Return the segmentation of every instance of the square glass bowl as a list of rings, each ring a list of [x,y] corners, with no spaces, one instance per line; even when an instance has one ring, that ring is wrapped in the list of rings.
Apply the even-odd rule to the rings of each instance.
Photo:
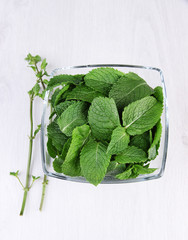
[[[160,178],[164,173],[167,154],[168,142],[168,111],[166,91],[164,79],[162,71],[159,69],[154,67],[140,66],[134,65],[112,64],[99,64],[95,65],[73,66],[58,68],[53,70],[50,77],[62,74],[72,74],[70,75],[79,74],[85,74],[95,68],[102,67],[112,67],[121,71],[125,73],[132,72],[136,73],[141,77],[153,88],[160,85],[163,89],[164,101],[164,106],[163,113],[161,118],[162,124],[162,133],[160,146],[159,151],[159,155],[155,159],[151,161],[150,166],[152,168],[158,168],[154,173],[148,174],[140,175],[136,178],[132,179],[121,180],[117,179],[112,175],[106,175],[101,183],[109,184],[124,183],[137,182],[155,179]],[[86,179],[83,177],[72,177],[64,175],[65,174],[55,172],[52,165],[53,159],[48,155],[46,146],[47,140],[47,126],[49,123],[50,109],[50,105],[48,104],[48,100],[52,93],[48,91],[45,96],[44,101],[43,111],[41,123],[41,145],[42,161],[42,165],[44,173],[48,176],[65,180],[78,182],[87,183]]]

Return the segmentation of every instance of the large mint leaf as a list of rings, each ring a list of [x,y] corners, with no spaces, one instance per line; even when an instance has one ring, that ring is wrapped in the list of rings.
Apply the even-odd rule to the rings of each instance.
[[[92,133],[95,138],[99,140],[110,140],[112,132],[116,127],[120,125],[119,116],[114,100],[112,99],[101,97],[99,97],[94,99],[89,109],[88,116],[89,123],[91,127]]]
[[[115,161],[119,163],[136,163],[145,162],[147,159],[147,155],[143,150],[138,148],[134,146],[128,146],[122,154],[115,156]]]
[[[154,128],[155,132],[154,134],[154,138],[152,143],[148,151],[148,158],[152,160],[155,159],[158,154],[158,150],[161,136],[162,132],[162,126],[160,121],[159,121]]]
[[[76,103],[68,107],[61,115],[58,119],[57,121],[61,131],[66,135],[69,136],[73,135],[72,134],[72,132],[75,127],[80,126],[86,123],[87,121],[87,116],[88,104],[84,102],[76,102]]]
[[[66,102],[62,102],[55,106],[55,111],[58,116],[60,116],[69,106],[74,104],[75,103],[77,102],[75,101],[64,101]]]
[[[115,128],[112,133],[111,140],[108,147],[107,152],[108,153],[112,155],[115,154],[119,154],[123,152],[126,148],[127,147],[130,140],[130,138],[128,134],[126,132],[124,127],[118,126],[120,127]]]
[[[80,159],[80,161],[82,172],[87,181],[88,181],[94,185],[97,186],[103,179],[107,170],[110,160],[110,155],[106,153],[107,147],[103,144],[99,142],[97,142],[91,139],[83,148],[81,152]]]
[[[162,87],[158,86],[159,87],[154,88],[154,94],[152,95],[154,95],[156,99],[162,103],[163,103],[163,91]]]
[[[52,142],[52,143],[59,152],[61,152],[63,148],[64,143],[67,141],[67,136],[61,132],[57,123],[53,121],[53,122],[48,125],[47,129],[48,137],[51,138]]]
[[[150,96],[149,96],[139,100],[138,100],[130,104],[126,107],[124,109],[122,117],[123,121],[123,125],[126,127],[127,131],[128,134],[133,135],[141,134],[150,129],[157,123],[160,118],[162,111],[162,103],[157,101],[154,97]]]
[[[47,90],[52,89],[57,86],[62,85],[66,83],[71,83],[75,85],[79,85],[83,80],[84,75],[80,74],[76,75],[72,75],[62,74],[63,75],[59,75],[52,77],[48,83]]]
[[[87,74],[86,75],[84,78],[84,80],[87,86],[94,89],[96,91],[100,92],[105,95],[107,96],[113,84],[117,81],[119,77],[124,75],[125,74],[121,72],[112,68],[102,68],[104,67],[100,68],[94,69]]]
[[[72,176],[80,176],[81,174],[80,161],[79,156],[81,149],[87,141],[90,133],[90,129],[88,125],[84,125],[82,126],[77,127],[73,130],[72,139],[72,140],[67,154],[62,166],[62,172],[67,175]]]
[[[119,111],[122,111],[124,107],[131,103],[135,101],[143,98],[152,94],[153,93],[153,89],[140,77],[136,74],[131,72],[127,74],[126,74],[119,79],[113,86],[111,90],[110,89],[109,97],[114,99],[116,103],[117,107]]]
[[[92,102],[94,98],[101,96],[103,96],[103,94],[94,90],[94,89],[88,87],[84,85],[79,85],[81,86],[76,86],[76,88],[74,88],[69,94],[68,92],[67,99],[67,100],[71,100],[72,99],[85,101],[90,103]]]
[[[142,149],[146,152],[147,152],[150,146],[150,140],[149,131],[147,131],[140,135],[136,135],[131,138],[130,143],[129,145],[131,146],[135,146]]]

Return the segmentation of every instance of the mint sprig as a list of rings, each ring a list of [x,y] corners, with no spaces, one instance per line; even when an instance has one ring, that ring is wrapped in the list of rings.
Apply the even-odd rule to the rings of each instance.
[[[19,175],[19,171],[15,172],[10,172],[10,175],[15,176],[18,180],[22,187],[24,191],[23,199],[21,208],[20,213],[20,215],[23,215],[25,208],[28,192],[31,188],[36,180],[40,178],[41,177],[38,177],[32,176],[32,181],[30,185],[31,174],[31,170],[30,170],[32,158],[33,142],[38,132],[40,131],[41,125],[38,125],[35,131],[33,130],[34,126],[33,119],[33,104],[35,97],[39,97],[43,99],[45,95],[46,91],[46,85],[48,84],[48,80],[44,78],[49,76],[46,70],[47,64],[46,59],[42,60],[40,56],[38,55],[34,56],[29,53],[25,59],[28,63],[28,67],[29,67],[34,71],[36,78],[36,82],[32,89],[28,91],[29,96],[30,100],[30,105],[29,109],[30,115],[30,127],[29,146],[29,150],[28,157],[26,174],[25,185],[22,183],[18,175]],[[40,210],[42,210],[43,203],[44,199],[46,185],[48,181],[46,175],[44,175],[41,200],[40,205]]]

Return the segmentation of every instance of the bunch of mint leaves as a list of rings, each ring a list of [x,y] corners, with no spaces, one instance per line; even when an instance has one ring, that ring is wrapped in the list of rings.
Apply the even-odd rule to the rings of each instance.
[[[97,68],[92,70],[86,74],[70,75],[63,74],[52,77],[48,83],[47,90],[53,92],[50,99],[52,110],[50,117],[50,123],[47,127],[47,134],[48,138],[47,147],[49,155],[54,158],[53,167],[55,171],[73,177],[80,176],[84,177],[87,181],[96,186],[101,182],[106,175],[110,175],[121,180],[135,178],[141,174],[149,174],[154,172],[157,168],[149,168],[150,162],[156,158],[160,144],[161,132],[162,134],[161,116],[163,109],[163,95],[162,88],[159,86],[153,89],[140,77],[136,74],[132,72],[126,74],[115,69],[106,67],[107,68]]]

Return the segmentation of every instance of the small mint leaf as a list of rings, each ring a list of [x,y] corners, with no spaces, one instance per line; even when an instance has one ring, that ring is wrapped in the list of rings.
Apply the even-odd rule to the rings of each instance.
[[[18,176],[19,172],[19,170],[15,171],[17,172],[10,172],[10,175],[15,176],[15,177]]]
[[[45,69],[48,63],[46,62],[46,58],[44,59],[43,60],[41,64],[41,69]]]

